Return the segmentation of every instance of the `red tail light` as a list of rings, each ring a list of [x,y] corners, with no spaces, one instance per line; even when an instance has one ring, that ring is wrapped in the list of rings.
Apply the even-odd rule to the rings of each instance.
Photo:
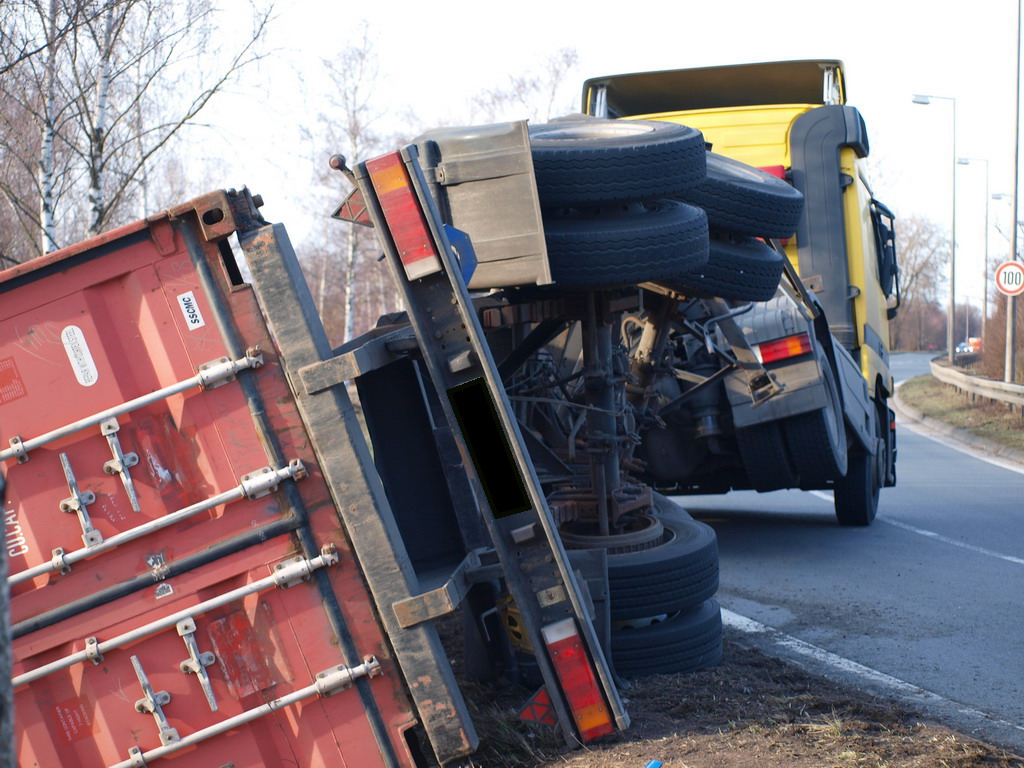
[[[755,346],[755,352],[759,360],[763,364],[811,353],[813,348],[808,334],[806,332],[763,343]]]
[[[543,637],[580,735],[584,742],[615,731],[609,710],[599,687],[592,667],[574,620],[570,617],[546,626],[542,630]]]
[[[394,243],[409,279],[413,280],[442,271],[441,262],[424,214],[419,204],[401,155],[396,152],[367,161],[366,165]]]

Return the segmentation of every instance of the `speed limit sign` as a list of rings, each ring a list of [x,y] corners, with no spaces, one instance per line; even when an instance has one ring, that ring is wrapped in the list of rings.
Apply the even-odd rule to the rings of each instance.
[[[999,291],[1008,296],[1015,296],[1024,294],[1024,264],[1016,261],[1006,261],[998,266],[995,273],[995,282]]]

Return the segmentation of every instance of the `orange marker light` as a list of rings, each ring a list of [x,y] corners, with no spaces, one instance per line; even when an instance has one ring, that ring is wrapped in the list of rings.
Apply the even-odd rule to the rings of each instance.
[[[424,214],[420,206],[400,154],[396,152],[370,160],[365,164],[400,258],[410,281],[442,271],[441,263]]]
[[[763,343],[755,346],[755,353],[759,360],[763,364],[811,353],[813,350],[809,336],[806,332]]]

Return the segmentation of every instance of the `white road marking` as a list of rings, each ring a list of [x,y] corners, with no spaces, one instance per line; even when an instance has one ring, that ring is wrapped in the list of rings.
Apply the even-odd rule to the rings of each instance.
[[[886,517],[878,517],[877,521],[888,524],[913,533],[974,552],[1024,566],[1024,558],[1008,555],[983,548],[924,529],[917,528],[908,524]],[[810,491],[809,493],[828,502],[833,504],[833,497],[830,493],[819,491]]]
[[[918,422],[915,422],[897,417],[898,429],[907,429],[921,436],[934,441],[959,452],[1014,473],[1024,475],[1024,467],[1019,463],[990,454],[975,448],[963,442],[936,431]]]
[[[952,707],[962,715],[983,720],[1024,732],[1024,726],[996,718],[979,710],[971,708],[895,677],[871,668],[784,633],[769,626],[723,608],[721,612],[724,625],[747,634],[765,637],[773,644],[790,652],[809,659],[845,674],[850,675],[890,691],[910,697],[917,701]]]
[[[878,518],[879,521],[914,533],[965,549],[1016,564],[1024,565],[1024,558],[1017,557],[1000,553],[950,538],[932,531],[916,528],[905,523],[888,518]]]

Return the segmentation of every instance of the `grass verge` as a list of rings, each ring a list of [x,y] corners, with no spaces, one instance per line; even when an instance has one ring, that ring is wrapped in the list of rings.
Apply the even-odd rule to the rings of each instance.
[[[957,391],[954,387],[938,381],[929,374],[908,380],[900,386],[899,397],[901,401],[917,409],[925,415],[976,435],[1019,450],[1024,450],[1024,417],[1019,410],[1011,411],[1008,405],[993,402]]]

